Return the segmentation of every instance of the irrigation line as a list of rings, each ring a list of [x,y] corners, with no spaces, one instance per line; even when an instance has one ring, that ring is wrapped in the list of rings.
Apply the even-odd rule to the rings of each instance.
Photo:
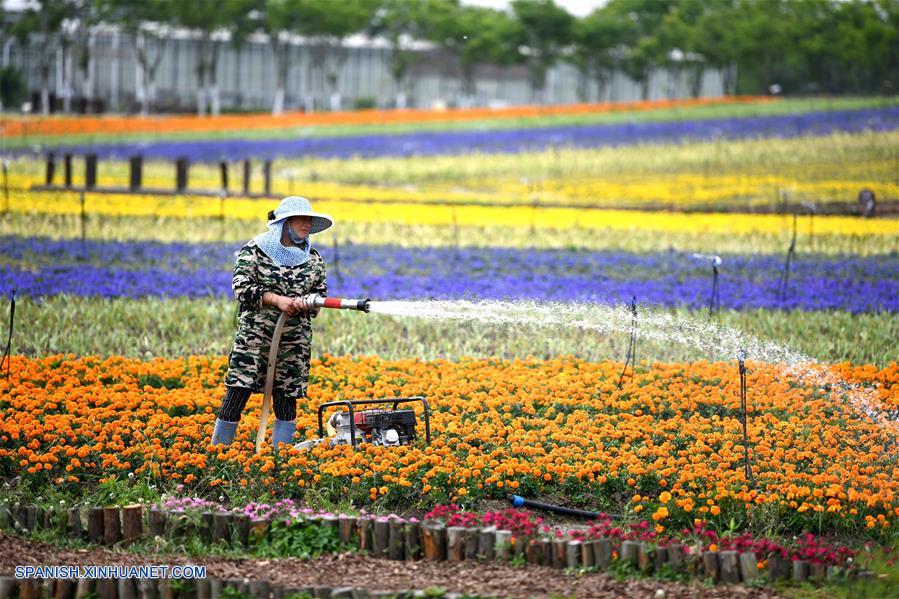
[[[7,366],[7,372],[6,377],[8,382],[10,377],[11,355],[11,343],[13,334],[16,299],[16,291],[12,290],[10,293],[10,313],[8,339],[2,358],[0,358],[0,369],[2,369],[3,363],[6,362]]]
[[[712,266],[713,271],[712,288],[709,305],[709,317],[716,315],[720,312],[719,272],[718,264],[713,261]]]
[[[791,265],[794,259],[797,236],[797,223],[798,215],[795,211],[793,214],[793,226],[792,239],[786,256],[779,288],[779,297],[781,301],[785,301],[789,279]]]
[[[630,335],[629,344],[625,361],[617,386],[618,389],[621,389],[624,377],[629,363],[631,367],[631,379],[632,381],[635,373],[635,351],[637,324],[637,306],[635,296],[632,296],[632,300],[630,307],[632,318],[630,330]]]
[[[745,361],[746,355],[745,351],[741,348],[738,353],[737,358],[739,366],[740,382],[741,415],[743,434],[745,476],[749,486],[754,486],[754,482],[750,460],[748,432],[748,417],[747,394],[746,372]]]

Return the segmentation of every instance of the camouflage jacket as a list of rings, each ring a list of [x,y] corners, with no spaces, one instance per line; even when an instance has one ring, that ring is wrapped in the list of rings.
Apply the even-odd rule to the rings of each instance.
[[[229,365],[225,380],[225,385],[248,388],[256,392],[263,392],[272,335],[281,312],[276,306],[262,306],[262,298],[265,291],[294,298],[314,292],[326,297],[327,291],[325,263],[316,250],[310,249],[310,260],[296,267],[278,266],[251,240],[239,251],[235,266],[232,284],[234,296],[240,305],[237,331],[229,357]],[[311,314],[305,313],[289,317],[284,326],[280,342],[273,391],[275,395],[298,398],[305,396],[308,383],[312,337]]]

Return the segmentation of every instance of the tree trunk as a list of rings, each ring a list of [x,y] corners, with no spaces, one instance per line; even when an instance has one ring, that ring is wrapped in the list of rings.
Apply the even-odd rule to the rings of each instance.
[[[694,68],[690,85],[691,93],[691,97],[695,99],[700,97],[702,90],[702,85],[705,67],[701,64],[697,64]]]
[[[274,51],[276,62],[276,89],[273,102],[272,115],[279,115],[283,113],[284,109],[285,91],[288,67],[287,62],[287,44],[279,40],[275,42]]]

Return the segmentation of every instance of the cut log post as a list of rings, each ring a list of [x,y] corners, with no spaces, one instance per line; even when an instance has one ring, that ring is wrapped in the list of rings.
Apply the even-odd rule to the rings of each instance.
[[[48,152],[46,156],[45,183],[46,186],[52,186],[54,183],[54,179],[56,167],[55,154],[52,152]]]
[[[768,561],[768,576],[770,581],[785,580],[790,578],[792,571],[792,565],[790,560],[779,556],[773,556]]]
[[[143,536],[144,532],[143,519],[143,507],[139,504],[134,504],[123,507],[122,511],[122,518],[123,540],[124,544],[128,545],[134,542]]]
[[[491,526],[480,529],[478,535],[478,554],[482,559],[489,560],[494,560],[496,539],[495,540],[496,526]]]
[[[251,163],[249,159],[245,159],[243,163],[243,183],[242,187],[244,196],[249,195],[250,191],[251,171]]]
[[[758,568],[758,561],[754,552],[744,552],[739,555],[740,569],[742,581],[748,583],[753,583],[761,579],[761,574]]]
[[[392,518],[389,523],[388,544],[388,558],[392,560],[401,561],[405,559],[405,544],[404,521],[397,518]]]
[[[705,551],[703,554],[703,568],[705,577],[709,579],[714,583],[718,583],[721,577],[718,552],[712,551]]]
[[[405,553],[407,561],[417,560],[421,558],[421,530],[418,522],[406,522],[404,526],[405,544]]]
[[[373,521],[369,518],[360,518],[358,522],[359,538],[359,550],[371,553],[373,550]]]
[[[134,155],[129,158],[129,191],[138,191],[142,187],[143,159],[143,155]]]
[[[357,544],[357,532],[356,534],[357,519],[354,517],[346,515],[340,515],[338,518],[338,524],[341,542],[353,545]]]
[[[136,582],[137,582],[138,595],[140,599],[158,599],[158,590],[155,579],[143,578],[138,578]]]
[[[627,540],[621,543],[620,559],[624,563],[629,563],[637,566],[640,546],[639,542]]]
[[[463,534],[464,554],[464,558],[467,560],[477,560],[479,545],[478,535],[479,531],[475,528],[466,528]]]
[[[22,531],[27,530],[27,521],[28,519],[27,506],[18,504],[10,511],[12,512],[14,521],[14,525],[16,529]]]
[[[234,516],[234,526],[237,542],[244,547],[249,547],[250,531],[250,519],[248,515],[244,513],[236,513]]]
[[[11,529],[14,525],[14,519],[10,507],[5,504],[0,505],[0,529]]]
[[[150,534],[154,536],[165,537],[167,532],[167,514],[163,510],[156,508],[151,508],[149,511],[149,526]]]
[[[66,153],[63,158],[64,162],[64,185],[67,189],[72,187],[73,173],[73,157],[71,153]]]
[[[215,512],[211,511],[205,511],[201,513],[201,517],[200,538],[207,544],[213,543]]]
[[[577,568],[581,565],[583,548],[582,550],[582,542],[579,540],[571,540],[566,542],[566,567],[571,568]]]
[[[422,531],[422,543],[424,558],[428,560],[438,561],[442,561],[446,559],[447,549],[447,533],[445,525],[441,522],[432,520],[426,521],[421,525]]]
[[[122,540],[122,533],[120,511],[119,506],[103,507],[103,542],[107,545],[113,545]]]
[[[84,529],[82,521],[81,508],[76,506],[69,509],[67,513],[67,523],[66,525],[67,533],[71,538],[81,539],[84,533]]]
[[[45,530],[58,530],[58,522],[57,511],[51,507],[47,509],[42,509],[39,515],[40,519],[40,527]]]
[[[373,555],[376,557],[386,557],[388,552],[389,534],[390,521],[386,518],[377,518],[374,523],[374,538]]]
[[[272,164],[272,160],[264,160],[263,167],[263,175],[264,183],[263,188],[265,196],[271,196],[271,184]]]
[[[464,560],[464,537],[465,529],[462,527],[456,527],[455,526],[447,528],[447,548],[448,560],[454,562],[459,562]]]
[[[213,578],[209,580],[210,594],[210,599],[220,599],[222,591],[223,585],[222,580],[218,578]]]
[[[497,530],[495,534],[495,548],[494,555],[497,560],[508,560],[511,556],[511,547],[512,531],[506,530]]]
[[[269,583],[265,580],[253,580],[249,582],[249,592],[254,599],[268,599],[270,592],[270,588]]]
[[[96,187],[97,176],[98,156],[94,153],[85,155],[85,181],[84,183],[85,189],[92,189]]]
[[[8,576],[0,577],[0,599],[10,599],[15,596],[19,595],[19,583],[16,578]]]
[[[733,550],[719,551],[720,571],[720,579],[722,583],[736,584],[740,582],[740,575],[738,553]]]
[[[327,529],[330,529],[339,534],[339,520],[338,516],[331,514],[326,514],[320,518],[320,524]]]
[[[26,579],[19,580],[19,599],[42,599],[43,594],[39,584],[40,580]]]
[[[655,550],[646,543],[642,541],[639,545],[638,556],[638,566],[641,571],[646,572],[652,570]]]
[[[97,579],[97,594],[100,599],[117,599],[118,593],[118,585],[116,579]]]
[[[595,540],[586,540],[582,542],[581,549],[580,566],[584,568],[592,568],[594,564],[594,550]]]
[[[663,566],[669,562],[669,551],[667,547],[656,547],[654,551],[654,561],[653,566],[656,572],[660,572]]]
[[[31,505],[27,507],[27,530],[32,531],[38,530],[43,523],[43,510],[37,506]]]
[[[537,539],[529,539],[525,551],[525,558],[527,563],[530,564],[539,565],[543,563],[544,553],[544,548],[542,542]]]
[[[99,544],[103,542],[104,536],[104,512],[103,508],[93,507],[88,510],[88,540],[92,543]]]
[[[555,552],[554,543],[552,539],[541,538],[540,543],[544,551],[542,564],[548,567],[552,567],[554,560]]]
[[[58,579],[55,583],[53,597],[53,599],[74,599],[76,590],[77,582],[75,579]],[[135,596],[129,599],[136,599]]]
[[[210,581],[207,577],[206,579],[199,578],[194,581],[195,585],[196,599],[210,599],[211,590],[210,585]]]
[[[826,566],[821,563],[811,563],[809,566],[809,578],[816,581],[823,581],[826,577]]]
[[[668,561],[671,567],[675,571],[682,571],[685,564],[684,545],[680,543],[673,543],[667,547]]]
[[[117,594],[119,599],[137,599],[138,595],[137,592],[136,581],[131,578],[119,578],[117,581]]]
[[[551,565],[553,568],[562,569],[565,567],[566,559],[566,543],[564,539],[556,538],[552,540],[552,546]]]
[[[600,568],[605,568],[611,563],[612,557],[612,544],[611,539],[605,538],[601,538],[596,541],[594,547],[594,555],[595,565]]]
[[[82,578],[77,580],[75,595],[76,599],[82,599],[89,596],[95,596],[96,579]],[[155,599],[155,597],[142,597],[142,599]]]
[[[189,182],[189,171],[190,163],[188,157],[180,157],[176,159],[176,192],[183,192],[187,189]]]
[[[213,542],[223,542],[229,545],[232,539],[233,521],[233,516],[232,512],[226,511],[218,511],[213,514],[212,539]]]

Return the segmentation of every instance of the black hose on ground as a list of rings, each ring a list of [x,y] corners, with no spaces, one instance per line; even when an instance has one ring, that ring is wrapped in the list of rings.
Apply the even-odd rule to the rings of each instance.
[[[509,499],[514,507],[525,507],[535,509],[548,511],[563,515],[595,519],[600,517],[601,513],[591,511],[562,507],[527,499],[517,495],[512,495]]]

